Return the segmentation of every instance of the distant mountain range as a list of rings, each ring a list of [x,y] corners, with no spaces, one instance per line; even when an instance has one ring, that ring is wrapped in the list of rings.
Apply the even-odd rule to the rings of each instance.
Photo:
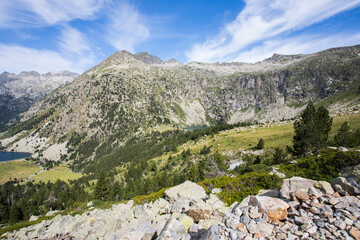
[[[76,78],[79,74],[67,71],[55,72],[51,72],[44,74],[40,74],[34,71],[25,71],[18,74],[3,72],[0,76],[0,129],[2,129],[8,125],[18,121],[21,113],[26,112],[34,102],[43,98],[49,93],[58,87]]]
[[[11,142],[7,146],[8,150],[35,152],[35,146],[38,153],[56,160],[62,155],[69,157],[75,163],[80,161],[87,164],[114,151],[134,136],[141,136],[157,129],[172,129],[198,125],[215,125],[221,123],[236,123],[242,121],[259,121],[263,122],[294,118],[303,109],[309,100],[327,106],[334,114],[337,109],[345,110],[359,107],[360,63],[360,45],[349,47],[335,48],[308,55],[283,55],[275,54],[270,58],[254,64],[240,63],[206,63],[192,62],[184,65],[175,60],[164,61],[145,52],[134,54],[124,51],[117,52],[69,83],[57,89],[35,104],[25,113],[21,123],[9,131],[8,135],[18,134],[20,140]],[[40,136],[43,144],[37,144]]]

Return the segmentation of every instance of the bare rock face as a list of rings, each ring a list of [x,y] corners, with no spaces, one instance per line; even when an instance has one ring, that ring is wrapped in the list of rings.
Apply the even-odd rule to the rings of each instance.
[[[304,192],[307,192],[309,188],[314,187],[314,186],[316,183],[316,181],[299,177],[293,177],[289,179],[285,179],[283,182],[282,187],[280,192],[282,197],[287,198],[285,199],[290,199],[290,193],[293,192],[297,192],[295,191],[302,189],[306,191]]]
[[[273,221],[278,220],[282,220],[286,218],[287,216],[287,210],[289,207],[289,205],[281,199],[264,196],[255,196],[250,198],[250,202],[253,206],[257,206],[259,208],[260,212],[266,213],[269,218],[269,220]]]

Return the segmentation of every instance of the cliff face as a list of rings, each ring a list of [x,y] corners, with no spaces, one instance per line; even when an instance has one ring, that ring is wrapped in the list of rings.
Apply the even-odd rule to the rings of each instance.
[[[268,121],[293,118],[309,100],[320,101],[340,93],[347,93],[358,98],[355,92],[360,83],[360,46],[354,46],[328,50],[308,55],[283,56],[278,54],[266,60],[254,64],[236,63],[218,63],[210,64],[194,62],[184,65],[174,60],[165,62],[145,52],[134,55],[125,51],[117,52],[73,81],[56,90],[37,103],[24,115],[23,122],[13,133],[20,132],[24,129],[37,132],[41,136],[51,140],[49,146],[68,140],[76,131],[84,140],[95,139],[99,144],[111,136],[115,136],[114,145],[122,144],[130,137],[150,130],[159,125],[183,126],[222,123],[232,123],[248,120]]]

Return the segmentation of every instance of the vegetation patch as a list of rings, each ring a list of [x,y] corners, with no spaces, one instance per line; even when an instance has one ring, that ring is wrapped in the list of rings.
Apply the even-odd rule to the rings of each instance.
[[[205,180],[199,183],[199,184],[205,188],[208,193],[214,188],[220,188],[223,190],[218,194],[219,198],[227,204],[230,205],[235,202],[241,202],[245,198],[250,195],[256,195],[260,189],[279,189],[282,179],[275,175],[270,175],[267,173],[257,173],[253,172],[249,173],[236,177],[232,177],[226,176],[218,178],[210,179]]]
[[[152,193],[148,195],[143,195],[134,197],[132,200],[133,200],[135,205],[141,205],[145,203],[152,202],[153,202],[160,198],[164,198],[164,195],[165,191],[169,188],[165,188],[158,191],[159,192]]]
[[[285,173],[287,177],[298,176],[311,179],[318,180],[329,181],[333,178],[338,177],[339,171],[344,167],[348,166],[352,166],[360,163],[360,152],[353,151],[345,152],[338,152],[334,150],[324,150],[319,152],[319,155],[315,156],[313,155],[303,158],[297,160],[297,163],[285,165],[280,166],[280,170],[278,171]]]

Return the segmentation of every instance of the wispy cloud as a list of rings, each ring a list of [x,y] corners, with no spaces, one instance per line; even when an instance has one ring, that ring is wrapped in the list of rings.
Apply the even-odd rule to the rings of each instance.
[[[69,26],[64,26],[58,39],[59,50],[57,51],[42,49],[37,49],[16,45],[0,44],[0,72],[7,71],[17,73],[27,70],[33,70],[43,73],[52,71],[67,70],[73,71],[78,73],[82,73],[87,69],[95,64],[95,55],[85,36],[80,32],[74,28]]]
[[[92,19],[98,11],[103,7],[104,0],[64,0],[58,1],[36,0],[4,0],[0,2],[0,12],[1,16],[0,21],[0,28],[10,28],[28,26],[32,26],[36,27],[68,22],[75,19]]]
[[[254,53],[260,43],[267,41],[271,43],[271,39],[292,32],[299,30],[330,17],[338,13],[355,7],[360,5],[360,0],[346,0],[342,1],[334,0],[304,0],[300,1],[294,0],[274,0],[270,1],[252,0],[245,0],[246,6],[238,15],[234,21],[226,24],[217,36],[208,38],[205,42],[195,44],[186,54],[189,61],[202,61],[209,62],[238,60],[242,52],[247,51],[247,53],[251,53],[250,49],[255,45]]]
[[[106,35],[105,37],[107,42],[114,47],[119,50],[127,50],[133,53],[136,45],[146,40],[149,36],[149,30],[145,23],[144,16],[141,15],[134,5],[132,5],[125,1],[121,1],[123,2],[113,4],[113,8],[109,15],[109,22],[106,26]]]
[[[70,26],[63,26],[61,33],[58,39],[59,51],[62,57],[66,58],[68,61],[73,62],[73,64],[76,68],[80,69],[80,73],[95,64],[95,53],[88,40],[84,34],[78,30]]]
[[[62,51],[68,54],[79,54],[77,55],[83,54],[91,49],[85,36],[81,32],[74,28],[69,26],[65,26],[62,30],[59,38],[58,43]]]
[[[44,50],[40,50],[14,45],[10,45],[0,44],[0,72],[6,71],[11,72],[18,73],[22,71],[31,70],[35,70],[44,73],[51,71],[70,70],[78,72],[82,72],[81,66],[77,66],[72,62],[68,60],[63,57],[58,53],[53,51]]]
[[[78,19],[91,21],[98,18],[103,19],[97,25],[102,26],[101,33],[98,29],[93,31],[103,37],[103,40],[118,50],[124,49],[133,52],[136,45],[147,39],[149,35],[149,29],[145,24],[146,20],[144,16],[140,14],[137,8],[126,0],[63,0],[59,1],[37,0],[5,0],[0,2],[0,29],[8,28],[12,29],[17,28],[22,29],[26,29],[30,27],[37,27],[39,28],[52,26],[59,30],[58,36],[52,37],[59,49],[37,49],[18,45],[0,44],[0,71],[8,71],[17,72],[25,70],[34,70],[43,72],[66,69],[81,73],[88,68],[96,64],[96,48],[89,39],[94,37],[80,30],[79,25],[71,22]]]

